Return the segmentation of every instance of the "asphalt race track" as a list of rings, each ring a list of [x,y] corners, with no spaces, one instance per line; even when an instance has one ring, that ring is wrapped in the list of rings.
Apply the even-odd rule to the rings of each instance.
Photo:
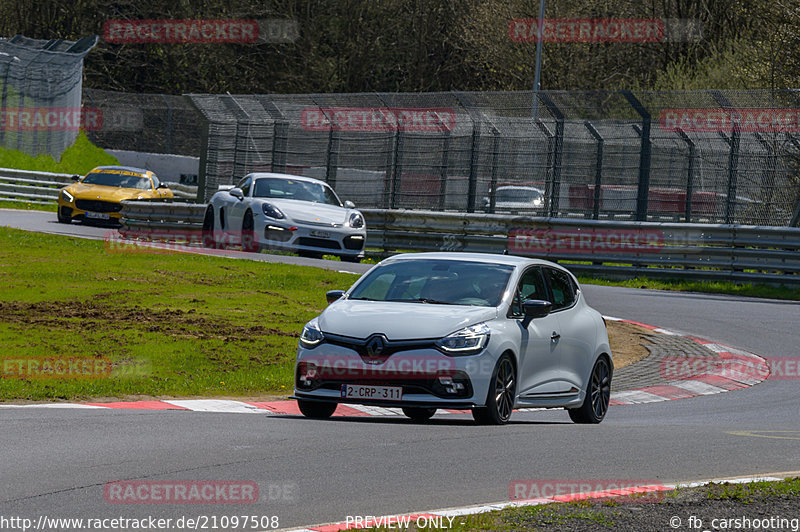
[[[0,408],[0,515],[67,517],[173,517],[221,514],[278,515],[280,528],[343,520],[349,515],[380,515],[509,500],[508,483],[517,479],[608,479],[686,481],[800,470],[800,380],[769,380],[751,388],[715,395],[659,403],[612,407],[605,421],[597,426],[574,426],[564,411],[516,413],[507,427],[474,426],[469,416],[455,415],[421,424],[394,418],[336,418],[325,422],[300,417],[206,412]],[[712,339],[768,357],[798,357],[799,303],[711,295],[585,286],[587,301],[604,314],[641,321]],[[260,485],[260,502],[249,505],[111,505],[104,500],[103,484],[124,479],[220,480],[255,481]],[[0,225],[101,239],[106,229],[54,223],[55,214],[0,210]],[[323,261],[260,254],[257,258],[320,266]],[[326,266],[362,272],[367,266],[326,262]]]

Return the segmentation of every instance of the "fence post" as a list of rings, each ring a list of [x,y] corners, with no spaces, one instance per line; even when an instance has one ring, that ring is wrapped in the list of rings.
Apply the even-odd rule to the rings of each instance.
[[[732,130],[730,140],[721,131],[720,134],[723,139],[728,143],[730,148],[728,160],[728,182],[725,215],[725,224],[731,224],[735,219],[735,215],[738,173],[738,159],[740,140],[740,135],[739,124],[741,120],[740,113],[736,112],[734,107],[724,94],[717,90],[708,91],[721,107],[726,110],[733,110],[734,112],[731,116]]]
[[[552,184],[550,189],[549,214],[550,217],[557,217],[559,212],[561,182],[560,178],[561,172],[563,148],[564,126],[564,115],[551,98],[548,93],[540,91],[539,95],[542,101],[556,120],[556,125],[555,134],[553,138],[552,173]]]
[[[161,94],[161,96],[168,108],[167,115],[166,140],[165,153],[172,153],[171,148],[172,127],[173,121],[173,108],[165,94]]]
[[[587,129],[597,142],[595,169],[595,178],[593,200],[593,209],[592,216],[595,220],[599,219],[599,213],[602,188],[602,173],[603,155],[604,139],[596,129],[589,121],[585,121],[584,124]]]
[[[326,176],[325,181],[330,187],[335,189],[337,171],[338,169],[338,155],[339,135],[331,120],[331,127],[329,132],[329,136],[327,149],[326,168]]]
[[[695,153],[695,144],[687,134],[682,129],[677,129],[677,132],[688,146],[688,159],[687,182],[686,189],[685,212],[685,222],[691,223],[691,218],[693,194],[694,165]]]
[[[449,159],[449,155],[451,140],[449,130],[445,130],[444,133],[442,158],[440,172],[439,208],[440,211],[444,211],[446,206],[446,194]]]
[[[635,219],[638,221],[646,221],[647,218],[650,182],[651,148],[650,132],[651,128],[651,116],[649,112],[633,94],[631,91],[625,90],[619,91],[642,118],[642,123],[638,186]]]
[[[480,155],[479,151],[480,133],[480,124],[476,125],[475,118],[471,116],[472,126],[471,148],[470,167],[468,181],[467,204],[467,212],[471,213],[475,212],[475,208],[477,189],[477,170]]]
[[[545,185],[545,199],[544,211],[547,215],[552,217],[552,210],[551,205],[553,194],[553,185],[552,174],[555,148],[554,135],[540,119],[536,119],[536,124],[548,140],[547,167],[550,171],[550,175],[546,176]]]
[[[494,124],[490,124],[492,135],[492,157],[490,179],[489,210],[490,213],[495,213],[496,207],[496,196],[498,167],[499,161],[499,147],[500,133],[498,128]]]
[[[398,184],[400,177],[401,168],[400,167],[400,154],[402,150],[402,136],[400,128],[398,126],[395,131],[392,153],[392,160],[390,177],[388,183],[388,192],[387,196],[388,208],[392,209],[396,209],[396,200]]]

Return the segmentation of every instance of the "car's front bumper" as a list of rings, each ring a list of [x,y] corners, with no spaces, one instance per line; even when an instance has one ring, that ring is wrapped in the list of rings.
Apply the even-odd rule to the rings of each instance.
[[[473,356],[449,356],[432,347],[403,350],[377,360],[361,355],[353,349],[339,345],[324,343],[312,349],[299,347],[294,375],[295,395],[300,399],[394,407],[405,407],[414,406],[457,409],[484,406],[497,357],[487,350]],[[402,387],[402,398],[398,400],[379,400],[344,397],[342,391],[343,385],[381,386]],[[309,364],[313,365],[314,378],[308,378]]]
[[[356,229],[346,226],[311,225],[290,221],[276,220],[260,216],[256,223],[256,237],[261,248],[266,249],[278,249],[290,251],[303,251],[313,253],[351,256],[356,257],[363,255],[366,242],[366,227]]]
[[[107,211],[105,207],[97,210],[98,211],[80,208],[76,205],[76,201],[68,202],[60,197],[58,198],[58,212],[64,218],[82,221],[104,222],[119,223],[122,216],[120,211]]]

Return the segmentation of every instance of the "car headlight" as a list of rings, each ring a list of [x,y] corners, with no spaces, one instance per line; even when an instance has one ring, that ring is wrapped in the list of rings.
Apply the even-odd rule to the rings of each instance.
[[[363,216],[359,213],[352,213],[349,218],[348,225],[353,228],[357,229],[364,226],[364,220]]]
[[[316,317],[305,325],[301,334],[300,341],[301,345],[307,348],[312,348],[320,344],[324,340],[324,336],[318,326]]]
[[[72,203],[74,199],[74,197],[65,189],[61,191],[62,199],[68,203]]]
[[[276,207],[268,203],[262,203],[262,209],[265,216],[275,219],[282,219],[286,216]]]
[[[466,355],[475,354],[481,351],[487,345],[490,335],[490,328],[484,323],[471,326],[455,332],[438,341],[437,346],[443,351],[448,354],[455,355]]]

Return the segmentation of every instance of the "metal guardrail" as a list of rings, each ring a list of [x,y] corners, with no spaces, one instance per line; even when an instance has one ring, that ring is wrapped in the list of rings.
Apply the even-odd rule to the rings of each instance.
[[[582,220],[404,210],[363,209],[368,229],[367,247],[382,256],[405,251],[455,251],[504,253],[541,258],[561,263],[574,272],[618,278],[648,277],[693,280],[715,280],[800,285],[800,228],[751,226]],[[123,233],[139,236],[148,234],[161,239],[169,239],[171,231],[180,231],[181,237],[201,229],[205,205],[144,202],[123,202]]]
[[[4,168],[0,168],[0,200],[5,201],[46,204],[57,201],[60,188],[73,183],[72,174],[41,172]],[[197,194],[197,187],[172,183],[166,183],[177,199],[194,200]]]
[[[57,200],[60,188],[72,183],[72,174],[52,173],[0,168],[0,200],[16,202],[37,203],[50,203]]]

